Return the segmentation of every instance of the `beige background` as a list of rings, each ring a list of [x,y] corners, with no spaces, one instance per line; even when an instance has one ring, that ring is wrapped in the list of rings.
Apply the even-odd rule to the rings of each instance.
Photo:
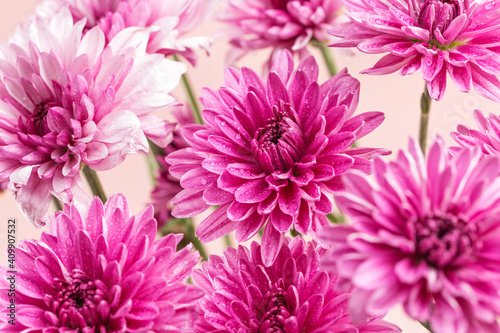
[[[361,81],[361,93],[358,113],[368,111],[384,111],[387,119],[376,131],[360,141],[363,146],[383,147],[395,150],[406,147],[409,136],[416,136],[419,122],[419,99],[424,85],[419,72],[411,76],[403,77],[398,74],[382,76],[370,76],[358,74],[361,70],[372,66],[380,57],[379,55],[367,55],[338,49],[333,51],[338,68],[347,66],[350,73]],[[448,79],[448,86],[444,99],[432,104],[429,131],[430,137],[439,132],[451,145],[453,141],[448,135],[460,123],[474,125],[472,111],[477,108],[486,113],[494,112],[498,113],[499,108],[497,104],[480,97],[473,93],[468,94],[460,93]],[[129,156],[124,163],[111,171],[99,173],[108,196],[117,193],[123,193],[127,198],[134,214],[138,213],[148,202],[151,188],[145,162],[142,156]],[[197,93],[205,86],[216,88],[220,87],[223,75],[224,59],[228,48],[225,40],[217,40],[213,46],[210,58],[201,52],[198,67],[189,69],[189,75]],[[7,192],[0,195],[0,253],[4,253],[6,246],[7,218],[16,218],[18,222],[17,229],[18,239],[31,238],[38,238],[41,231],[26,222],[19,210],[11,194]],[[0,0],[0,40],[7,41],[14,31],[16,24],[20,21],[25,21],[31,13],[37,1],[33,0],[14,1]],[[389,314],[388,319],[399,325],[406,332],[427,332],[419,324],[407,319],[397,308]],[[239,64],[260,71],[261,66],[269,51],[261,51],[242,59]],[[192,35],[214,33],[223,27],[219,24],[211,21],[204,24],[191,34]],[[208,251],[212,253],[220,253],[222,248],[218,241],[207,245]],[[184,101],[182,90],[176,89],[176,95],[180,101]],[[320,83],[328,77],[324,69],[321,74]],[[322,60],[317,53],[318,62],[323,69]],[[0,254],[0,262],[5,263],[5,256]]]

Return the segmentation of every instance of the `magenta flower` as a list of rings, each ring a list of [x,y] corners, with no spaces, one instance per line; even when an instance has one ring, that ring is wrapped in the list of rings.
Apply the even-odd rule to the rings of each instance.
[[[153,31],[148,38],[147,52],[169,55],[177,54],[181,55],[194,64],[197,58],[195,50],[202,48],[208,52],[213,39],[206,36],[185,37],[179,38],[183,35],[188,33],[210,16],[217,0],[89,0],[46,0],[38,9],[39,14],[44,17],[50,17],[61,8],[68,4],[75,21],[86,19],[86,30],[97,26],[104,31],[107,42],[111,41],[115,35],[124,29],[131,27],[153,27]]]
[[[161,229],[169,220],[173,218],[171,214],[173,207],[171,203],[172,198],[176,195],[183,189],[180,184],[178,179],[172,176],[168,170],[170,166],[166,161],[165,156],[172,152],[189,147],[188,143],[183,139],[181,132],[181,126],[195,123],[192,112],[189,107],[172,109],[172,111],[177,121],[177,126],[173,133],[173,140],[164,150],[165,154],[156,157],[160,167],[158,176],[155,179],[156,183],[151,193],[152,204],[155,212],[155,218],[158,222],[158,228]]]
[[[183,236],[171,234],[155,241],[157,228],[151,205],[137,216],[131,216],[126,199],[121,195],[113,195],[104,206],[96,196],[87,212],[79,211],[73,206],[65,205],[63,212],[58,212],[52,221],[50,233],[43,233],[40,240],[22,241],[16,251],[16,306],[17,316],[15,325],[6,323],[9,301],[7,279],[9,267],[0,266],[0,302],[2,310],[0,330],[6,332],[84,332],[191,332],[196,315],[195,306],[197,300],[204,295],[198,287],[183,282],[191,273],[199,258],[198,253],[189,251],[190,246],[176,252],[176,246]]]
[[[85,21],[74,23],[68,8],[63,8],[50,22],[40,19],[35,20],[28,26],[21,27],[9,46],[3,45],[0,52],[0,182],[10,181],[9,187],[16,192],[17,200],[27,217],[37,225],[44,224],[47,219],[45,215],[52,195],[64,202],[75,201],[79,190],[79,171],[82,162],[97,170],[108,170],[121,163],[127,155],[148,151],[146,136],[159,145],[164,147],[170,142],[173,125],[151,114],[175,101],[167,93],[176,86],[185,68],[183,64],[167,60],[162,55],[149,55],[144,52],[145,44],[141,43],[149,34],[147,29],[135,30],[129,29],[118,35],[104,48],[104,33],[98,28],[94,28],[81,37]]]
[[[265,264],[270,265],[277,255],[285,233],[293,227],[300,233],[315,232],[327,223],[326,216],[333,209],[328,194],[341,189],[340,175],[352,168],[369,172],[371,168],[370,156],[387,151],[373,148],[349,148],[352,143],[375,129],[384,120],[381,112],[369,112],[350,118],[357,106],[360,83],[343,71],[320,86],[317,82],[318,66],[312,57],[305,59],[295,72],[291,54],[285,51],[278,54],[266,82],[249,68],[227,70],[224,85],[218,92],[206,88],[202,93],[203,115],[206,125],[184,126],[183,131],[184,137],[191,147],[170,154],[167,158],[171,174],[179,179],[184,190],[175,197],[173,215],[177,217],[191,217],[214,205],[220,206],[197,227],[196,234],[202,242],[210,241],[235,230],[238,242],[248,240],[265,225],[262,250]]]
[[[325,269],[337,272],[345,280],[350,281],[354,288],[350,306],[353,318],[379,314],[401,301],[408,315],[422,322],[429,322],[434,333],[463,332],[498,332],[500,328],[496,319],[500,312],[500,258],[498,254],[500,219],[500,180],[498,176],[499,160],[495,158],[482,159],[479,148],[465,149],[451,158],[442,139],[438,138],[429,149],[427,163],[416,143],[411,139],[408,151],[400,151],[395,161],[389,163],[377,158],[374,162],[374,179],[370,180],[355,171],[344,175],[345,191],[336,195],[336,201],[342,211],[352,219],[353,225],[338,225],[322,230],[321,238],[334,245],[332,253],[325,262]]]
[[[343,0],[348,15],[352,22],[331,30],[331,34],[343,38],[330,45],[338,47],[356,47],[361,51],[367,53],[388,53],[374,67],[363,71],[369,74],[387,74],[399,70],[402,75],[411,74],[421,68],[423,77],[427,84],[428,92],[433,99],[441,100],[446,87],[447,71],[459,90],[467,92],[473,87],[481,95],[500,103],[500,82],[496,76],[500,74],[500,58],[498,46],[498,31],[500,27],[500,4],[494,1],[440,0],[417,1],[413,0],[386,2],[382,0],[367,1],[351,0]]]
[[[336,289],[336,277],[327,273],[319,268],[319,260],[325,249],[316,248],[314,244],[305,242],[298,237],[290,241],[286,239],[274,264],[267,268],[262,260],[258,243],[253,242],[250,250],[242,246],[237,249],[231,247],[226,250],[223,257],[211,256],[208,261],[202,264],[202,269],[193,270],[193,279],[197,285],[206,291],[206,296],[199,302],[200,318],[195,325],[195,333],[211,332],[249,332],[323,333],[374,332],[402,332],[396,326],[385,322],[376,317],[369,318],[365,322],[357,324],[352,323],[347,311],[350,294]]]
[[[500,117],[491,113],[487,119],[482,112],[478,110],[474,110],[474,117],[479,130],[476,130],[460,124],[457,128],[457,132],[452,132],[451,135],[453,138],[461,147],[452,147],[450,148],[453,153],[456,153],[460,151],[462,147],[466,147],[479,146],[485,155],[492,155],[500,158]]]
[[[236,60],[249,51],[269,47],[273,49],[270,59],[274,59],[275,53],[283,48],[293,52],[299,52],[303,58],[308,54],[306,47],[310,41],[315,40],[322,42],[328,41],[327,30],[333,27],[334,22],[341,7],[341,0],[291,0],[287,1],[279,0],[257,0],[251,1],[229,0],[219,17],[221,21],[231,24],[229,32],[232,37],[231,43],[234,47],[229,56],[229,62]]]

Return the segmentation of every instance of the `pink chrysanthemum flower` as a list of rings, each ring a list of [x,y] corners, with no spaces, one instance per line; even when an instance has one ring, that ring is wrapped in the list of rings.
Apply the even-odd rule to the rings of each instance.
[[[331,45],[338,47],[356,47],[361,51],[367,53],[388,53],[374,67],[363,71],[369,74],[387,74],[399,70],[402,75],[412,74],[420,68],[427,85],[428,92],[433,99],[441,99],[445,91],[448,73],[460,91],[468,92],[473,87],[481,95],[500,103],[500,82],[496,76],[500,74],[500,54],[498,32],[500,28],[500,3],[494,1],[462,0],[402,0],[396,1],[376,0],[372,1],[344,0],[344,4],[351,22],[337,28],[333,28],[330,33],[343,39]]]
[[[183,64],[165,59],[162,55],[150,55],[145,53],[143,40],[148,37],[148,30],[126,30],[119,34],[105,48],[102,30],[96,27],[81,37],[85,22],[80,20],[75,25],[68,9],[64,8],[51,21],[35,20],[28,26],[21,27],[11,43],[0,47],[0,182],[10,181],[10,188],[16,192],[17,201],[29,219],[36,224],[42,224],[47,221],[45,216],[52,194],[64,202],[72,201],[78,188],[80,164],[85,163],[95,170],[108,170],[121,163],[127,154],[135,154],[149,150],[146,135],[157,144],[164,147],[170,142],[173,125],[151,114],[175,101],[167,93],[176,86],[185,68]]]
[[[407,313],[421,322],[429,322],[434,333],[460,332],[464,333],[487,332],[500,332],[496,318],[500,313],[500,258],[497,253],[500,240],[500,179],[498,175],[499,161],[496,157],[483,158],[479,148],[464,149],[453,157],[449,155],[442,139],[438,138],[429,149],[427,163],[416,143],[412,139],[408,151],[400,151],[395,162],[386,162],[379,158],[374,161],[374,179],[368,180],[364,175],[354,172],[344,175],[345,191],[337,195],[336,201],[343,212],[353,220],[353,225],[337,225],[323,230],[320,234],[323,239],[334,246],[332,253],[325,262],[325,269],[335,271],[354,286],[351,308],[353,318],[362,318],[363,314],[374,315],[388,309],[395,304],[402,302]]]
[[[68,4],[75,21],[86,19],[86,30],[98,26],[104,31],[107,42],[111,41],[117,33],[128,27],[153,27],[154,31],[150,34],[147,47],[148,53],[159,53],[167,55],[180,54],[195,65],[197,56],[195,50],[202,48],[208,52],[212,41],[210,37],[205,36],[187,37],[181,38],[181,36],[188,33],[210,16],[213,10],[216,0],[45,0],[43,5],[38,8],[39,15],[49,17]]]
[[[391,332],[401,332],[399,328],[376,317],[368,318],[365,322],[357,324],[352,323],[347,310],[350,293],[336,290],[336,277],[321,270],[319,260],[325,250],[296,237],[290,242],[286,239],[274,264],[268,268],[263,264],[258,243],[253,242],[250,250],[242,246],[237,249],[231,247],[226,250],[223,257],[211,256],[208,261],[202,264],[202,269],[193,270],[193,281],[207,292],[199,304],[201,316],[195,325],[195,332],[199,333],[212,332],[227,333],[245,332],[249,333],[266,332],[306,333]]]
[[[327,30],[333,27],[334,22],[341,7],[341,0],[254,0],[250,1],[238,0],[226,0],[225,7],[218,17],[221,21],[231,24],[230,34],[233,36],[230,42],[234,47],[228,58],[230,63],[242,56],[249,51],[269,47],[273,49],[270,59],[274,58],[274,53],[282,49],[287,49],[293,52],[298,52],[303,58],[308,54],[306,47],[310,41],[315,40],[322,42],[328,41]]]
[[[189,277],[199,258],[198,252],[190,252],[188,247],[176,252],[176,247],[183,236],[171,234],[155,241],[157,229],[151,205],[137,216],[131,216],[126,199],[121,195],[114,195],[104,206],[96,196],[87,212],[78,211],[75,206],[66,205],[63,211],[57,213],[51,224],[51,233],[43,233],[40,240],[22,241],[16,251],[16,312],[15,325],[7,324],[9,308],[8,284],[9,266],[0,266],[0,302],[2,310],[0,330],[4,332],[173,332],[183,333],[190,332],[197,315],[195,309],[196,301],[205,294],[198,287],[182,282]]]
[[[461,125],[457,126],[457,132],[450,133],[453,138],[461,147],[454,147],[450,148],[453,153],[456,153],[462,149],[462,147],[480,146],[484,155],[492,155],[500,158],[500,117],[491,113],[487,118],[480,110],[474,110],[474,117],[478,127],[478,131],[467,126]]]
[[[384,120],[381,112],[364,113],[350,119],[358,103],[359,82],[343,71],[320,86],[317,82],[318,68],[314,58],[310,57],[301,62],[295,72],[292,56],[287,50],[278,55],[265,82],[253,71],[245,67],[240,71],[231,68],[226,71],[224,86],[218,92],[204,88],[202,95],[204,125],[184,126],[183,135],[191,147],[172,153],[167,157],[172,175],[180,179],[180,183],[185,189],[175,197],[173,215],[177,217],[187,217],[195,215],[214,205],[220,206],[197,227],[196,234],[204,243],[235,230],[238,242],[248,240],[265,225],[262,243],[264,262],[269,266],[277,255],[285,233],[293,227],[300,233],[314,232],[327,223],[326,216],[333,210],[328,194],[341,189],[340,175],[350,168],[370,172],[371,166],[370,157],[386,150],[370,148],[349,148],[353,142],[374,130]]]
[[[189,145],[182,136],[181,131],[182,126],[195,123],[194,117],[189,107],[184,108],[180,107],[173,110],[172,111],[177,121],[178,126],[173,132],[173,141],[164,149],[164,154],[156,157],[160,167],[158,176],[155,178],[156,184],[151,193],[151,204],[153,205],[155,212],[155,218],[158,222],[158,228],[161,229],[172,217],[171,212],[173,207],[171,201],[175,195],[176,195],[183,189],[180,184],[178,179],[172,176],[168,170],[170,166],[166,161],[165,156],[175,151],[189,147]]]

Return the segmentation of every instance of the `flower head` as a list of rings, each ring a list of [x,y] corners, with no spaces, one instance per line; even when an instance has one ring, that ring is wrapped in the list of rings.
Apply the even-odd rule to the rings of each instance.
[[[42,224],[52,194],[64,202],[73,201],[79,186],[79,173],[81,162],[96,170],[108,170],[121,163],[127,155],[149,150],[146,136],[159,145],[166,146],[171,140],[172,125],[150,113],[173,103],[174,99],[166,93],[176,86],[185,68],[183,64],[167,60],[161,55],[146,55],[143,40],[149,36],[148,30],[126,30],[119,34],[105,47],[104,35],[98,27],[88,31],[82,39],[84,20],[74,24],[68,9],[64,8],[49,21],[37,19],[28,26],[21,27],[10,44],[0,46],[0,182],[10,181],[10,188],[15,191],[18,202],[29,219],[36,224]]]
[[[274,264],[268,268],[263,264],[258,243],[253,242],[250,250],[242,246],[237,249],[228,247],[223,257],[211,256],[208,261],[202,264],[202,269],[193,270],[193,281],[207,292],[199,304],[201,316],[195,325],[195,333],[211,332],[246,332],[250,333],[263,332],[312,333],[383,332],[401,332],[398,328],[375,317],[358,324],[353,324],[347,312],[349,293],[338,291],[336,287],[336,277],[325,272],[319,266],[319,259],[325,250],[317,247],[312,243],[307,243],[298,237],[290,241],[286,239]]]
[[[307,54],[306,47],[309,42],[313,40],[324,42],[328,40],[327,30],[332,28],[341,4],[341,0],[315,0],[311,1],[299,0],[256,0],[252,1],[230,0],[220,15],[219,19],[232,25],[231,30],[235,37],[231,38],[231,43],[234,47],[230,56],[230,62],[240,57],[250,50],[272,47],[273,51],[270,58],[274,58],[274,52],[284,49],[300,53],[303,57]]]
[[[157,160],[159,164],[159,175],[155,178],[156,184],[151,193],[151,204],[153,205],[155,212],[155,218],[158,222],[158,228],[161,229],[172,217],[171,212],[173,207],[171,203],[172,198],[176,195],[183,189],[180,185],[179,180],[171,175],[169,171],[170,164],[166,162],[165,155],[178,150],[189,147],[189,146],[182,136],[181,131],[181,126],[195,123],[192,112],[188,107],[186,108],[178,107],[172,111],[177,121],[178,126],[173,132],[173,140],[164,150],[164,155],[157,156]]]
[[[44,17],[50,17],[61,8],[68,5],[75,21],[86,19],[85,29],[91,29],[96,26],[103,30],[107,42],[111,41],[121,30],[131,27],[153,27],[154,31],[149,36],[147,47],[148,53],[159,53],[167,55],[177,54],[181,55],[194,64],[196,60],[196,49],[202,48],[208,51],[213,39],[203,36],[179,38],[189,32],[204,21],[212,12],[216,0],[46,0],[38,9],[39,14]]]
[[[184,126],[183,131],[184,137],[191,147],[167,155],[171,174],[179,179],[184,190],[175,197],[173,215],[177,217],[188,217],[204,211],[211,205],[220,205],[215,211],[197,227],[196,233],[202,241],[209,241],[235,230],[238,242],[248,240],[265,225],[263,240],[263,255],[265,264],[271,264],[277,254],[285,233],[293,226],[300,233],[314,232],[327,223],[325,216],[333,210],[328,194],[341,189],[340,175],[351,168],[369,172],[371,167],[370,157],[385,150],[369,148],[349,148],[353,142],[375,129],[384,120],[381,112],[369,112],[350,118],[357,105],[360,83],[343,71],[320,86],[317,82],[318,66],[312,57],[305,59],[294,72],[293,59],[288,51],[279,54],[272,67],[266,82],[250,69],[244,67],[241,71],[227,69],[224,86],[218,92],[206,88],[202,93],[203,115],[206,125]]]
[[[336,201],[343,212],[352,219],[353,224],[348,226],[334,226],[321,232],[321,238],[334,245],[332,253],[325,262],[325,268],[336,272],[354,287],[350,310],[357,319],[365,314],[374,315],[388,309],[396,303],[402,302],[407,313],[421,322],[430,322],[431,329],[437,333],[460,332],[498,332],[499,328],[496,318],[500,313],[500,259],[497,254],[500,223],[500,179],[498,175],[499,161],[496,157],[482,158],[479,148],[464,149],[453,157],[449,155],[442,139],[438,138],[429,150],[427,162],[414,141],[410,141],[409,150],[399,152],[396,161],[386,162],[378,158],[374,162],[374,179],[368,180],[365,176],[355,172],[344,175],[345,191],[337,195]]]
[[[190,252],[188,247],[176,252],[176,246],[183,236],[171,234],[155,241],[157,228],[151,205],[137,216],[131,216],[126,199],[121,195],[114,195],[104,206],[97,197],[93,200],[88,211],[79,211],[73,206],[66,205],[63,211],[57,213],[52,222],[50,233],[43,233],[40,240],[22,241],[16,251],[16,325],[8,324],[5,312],[9,301],[7,280],[9,267],[0,266],[0,284],[2,312],[0,330],[6,329],[10,332],[70,332],[190,332],[196,315],[194,302],[204,295],[198,287],[183,283],[200,258],[196,252]]]
[[[387,74],[399,70],[402,75],[412,74],[420,68],[427,85],[428,92],[433,99],[441,99],[445,91],[448,73],[460,91],[468,92],[473,87],[479,94],[500,103],[500,82],[496,76],[500,74],[500,56],[498,46],[498,31],[500,27],[500,4],[494,1],[460,0],[404,0],[394,1],[376,0],[372,1],[344,0],[344,5],[352,22],[331,30],[330,34],[343,38],[331,45],[339,47],[356,47],[361,51],[367,53],[388,53],[374,67],[363,71],[369,74]]]
[[[450,148],[453,153],[457,153],[464,147],[479,146],[484,154],[500,157],[500,117],[494,114],[490,114],[489,117],[485,117],[481,111],[475,109],[474,116],[478,129],[476,130],[460,124],[457,128],[457,132],[452,132],[451,135],[453,138],[461,147],[452,147]]]

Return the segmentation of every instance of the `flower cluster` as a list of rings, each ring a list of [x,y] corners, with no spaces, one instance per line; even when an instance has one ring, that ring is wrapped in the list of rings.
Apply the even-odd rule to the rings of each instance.
[[[292,0],[288,1],[276,0],[250,1],[228,0],[224,9],[218,18],[222,21],[231,24],[231,42],[233,49],[228,55],[229,63],[239,58],[249,51],[269,47],[273,49],[270,59],[274,58],[276,52],[282,49],[286,49],[293,52],[298,52],[303,59],[308,53],[306,47],[310,41],[328,42],[327,30],[333,27],[341,5],[341,0]]]
[[[341,189],[340,175],[350,168],[369,172],[371,167],[370,157],[387,151],[373,148],[350,148],[354,141],[371,132],[384,120],[381,112],[367,112],[351,118],[358,102],[359,82],[343,71],[321,85],[317,84],[318,66],[312,57],[301,62],[295,72],[291,54],[285,50],[277,55],[266,82],[250,69],[244,68],[240,71],[227,69],[224,85],[218,92],[206,88],[202,94],[204,124],[183,127],[184,137],[191,147],[174,152],[167,157],[172,175],[179,178],[183,190],[171,201],[176,205],[172,214],[177,217],[188,217],[199,213],[214,205],[220,206],[197,227],[196,234],[204,243],[235,230],[238,242],[250,239],[264,226],[262,245],[264,261],[268,266],[273,262],[283,241],[284,233],[293,227],[300,233],[314,232],[327,224],[326,215],[333,210],[328,194]]]
[[[484,155],[490,155],[500,157],[500,117],[494,114],[490,114],[488,118],[479,110],[474,110],[474,117],[478,126],[478,130],[473,129],[463,125],[459,125],[456,132],[452,132],[451,135],[456,142],[461,146],[459,147],[451,147],[451,151],[455,153],[459,152],[463,147],[470,147],[479,146]]]
[[[189,331],[197,317],[195,301],[204,295],[198,287],[182,282],[189,276],[199,257],[196,252],[191,252],[188,247],[176,252],[176,246],[183,236],[171,234],[155,241],[157,228],[151,205],[137,216],[131,216],[126,199],[120,195],[114,195],[105,205],[96,197],[86,211],[80,211],[74,206],[68,205],[51,220],[51,233],[43,233],[40,240],[23,241],[16,250],[17,276],[16,294],[17,322],[14,326],[6,322],[8,307],[7,266],[0,267],[0,303],[2,308],[1,331],[22,332],[74,331],[79,332],[170,332],[185,333]]]
[[[474,111],[478,130],[460,124],[451,135],[460,146],[447,147],[439,136],[424,158],[431,98],[443,97],[448,73],[461,91],[474,90],[500,103],[500,5],[490,0],[343,0],[350,22],[335,26],[344,17],[339,0],[226,0],[217,18],[232,26],[230,58],[235,59],[252,49],[272,48],[263,77],[248,67],[226,69],[221,88],[201,90],[201,112],[181,57],[195,65],[197,48],[208,50],[213,40],[200,30],[192,31],[215,10],[217,0],[44,0],[27,24],[20,24],[9,43],[0,43],[0,192],[9,187],[25,216],[37,227],[49,224],[38,239],[17,241],[8,222],[8,265],[0,265],[0,332],[221,333],[376,333],[402,332],[400,328],[381,319],[395,305],[400,303],[411,317],[436,333],[500,333],[500,116]],[[382,112],[355,113],[360,97],[360,83],[343,69],[337,75],[327,43],[327,31],[338,37],[332,46],[357,48],[366,53],[389,53],[365,73],[382,74],[398,71],[407,75],[421,69],[427,87],[421,99],[420,148],[411,138],[409,148],[387,161],[388,149],[360,147],[359,140],[375,130],[386,118]],[[152,204],[134,216],[123,193],[107,198],[96,172],[114,169],[130,154],[144,154],[153,180]],[[306,48],[310,44],[317,46],[331,77],[319,84],[320,67]],[[169,95],[181,80],[190,105],[182,105]],[[204,244],[224,236],[227,246],[223,252]],[[250,247],[232,245],[232,231],[238,243],[252,240]],[[81,174],[86,178],[90,191],[82,185]],[[57,211],[48,214],[51,200]],[[296,68],[293,57],[301,59]]]
[[[368,181],[363,175],[353,172],[345,175],[346,192],[337,195],[337,205],[354,221],[353,225],[331,227],[323,232],[322,237],[327,244],[333,245],[333,252],[324,263],[327,270],[338,272],[341,278],[348,280],[354,288],[351,300],[351,309],[355,318],[382,313],[398,302],[402,302],[407,313],[421,322],[429,322],[433,332],[498,332],[499,327],[495,317],[500,314],[499,290],[500,282],[500,259],[497,254],[499,241],[500,213],[500,195],[499,160],[493,157],[482,160],[479,147],[464,149],[451,158],[439,137],[431,147],[426,163],[419,148],[412,140],[408,150],[399,152],[396,161],[388,163],[376,158],[374,170],[375,179]]]
[[[34,20],[30,25],[20,29],[10,45],[1,48],[0,107],[0,182],[9,181],[9,187],[16,192],[17,199],[26,215],[36,224],[44,224],[48,219],[45,215],[52,195],[65,203],[82,196],[79,178],[80,163],[84,163],[95,170],[108,170],[121,163],[127,155],[148,151],[147,137],[161,146],[166,146],[171,139],[172,125],[150,113],[174,103],[174,99],[166,93],[176,86],[185,68],[183,64],[165,59],[160,55],[145,54],[143,40],[148,37],[149,31],[125,30],[107,44],[102,31],[97,27],[89,31],[82,37],[85,21],[75,23],[68,9],[64,8],[53,17],[49,24],[43,19]]]
[[[376,0],[367,2],[356,0],[343,0],[351,22],[332,29],[330,33],[342,39],[330,45],[338,47],[356,47],[361,51],[367,53],[390,53],[379,60],[374,67],[363,71],[369,74],[387,74],[399,70],[402,75],[412,74],[421,68],[423,78],[427,83],[428,92],[433,99],[441,99],[445,91],[448,73],[460,91],[470,91],[471,86],[480,94],[500,103],[500,82],[496,76],[500,74],[500,56],[498,48],[498,31],[500,27],[500,4],[494,1],[440,0],[406,0],[394,1]]]
[[[154,27],[153,31],[147,39],[147,53],[159,53],[167,55],[181,55],[193,64],[197,63],[195,49],[202,48],[208,52],[212,39],[204,36],[180,38],[205,20],[211,14],[216,0],[123,0],[119,1],[111,0],[44,0],[43,6],[38,7],[39,16],[50,17],[66,6],[68,6],[75,20],[86,19],[85,29],[89,30],[97,26],[103,31],[107,42],[111,41],[118,33],[127,28],[134,27]]]
[[[352,323],[347,311],[349,293],[337,290],[335,275],[329,274],[319,268],[319,260],[326,249],[318,248],[312,243],[306,243],[300,238],[296,238],[291,241],[286,239],[273,265],[266,267],[261,258],[260,245],[253,241],[250,250],[244,247],[226,249],[223,257],[213,256],[198,269],[193,272],[193,278],[196,284],[206,291],[206,295],[200,302],[200,318],[195,327],[196,333],[213,332],[268,332],[307,333],[378,332],[382,333],[401,332],[396,326],[385,322],[376,317],[372,317],[360,323]]]

